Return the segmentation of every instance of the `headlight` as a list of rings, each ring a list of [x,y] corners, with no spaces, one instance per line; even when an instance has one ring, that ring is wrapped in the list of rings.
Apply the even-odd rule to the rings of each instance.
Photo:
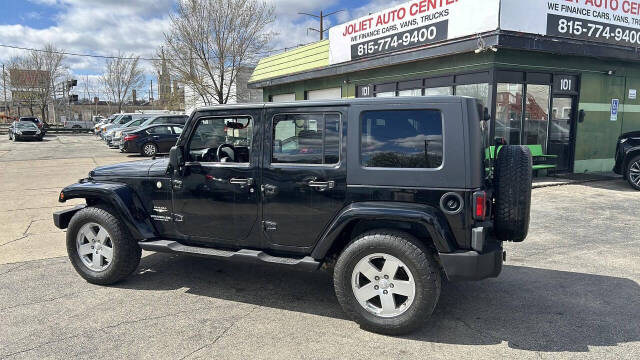
[[[16,134],[21,135],[22,133],[22,131],[20,130],[16,130]]]
[[[628,138],[622,138],[624,139],[620,139],[620,142],[621,144],[626,142],[627,140],[628,142]]]
[[[36,129],[36,133],[37,135],[41,133],[42,132],[38,129],[37,131]]]

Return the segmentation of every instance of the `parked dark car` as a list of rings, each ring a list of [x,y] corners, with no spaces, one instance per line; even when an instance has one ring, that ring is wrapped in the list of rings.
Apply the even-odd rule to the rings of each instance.
[[[9,135],[9,139],[15,141],[29,139],[35,140],[42,141],[44,133],[41,129],[39,129],[35,123],[28,121],[16,121],[11,124],[8,131]]]
[[[153,156],[159,153],[167,153],[174,146],[182,131],[184,125],[172,124],[163,124],[144,127],[124,135],[120,148],[122,152],[133,153],[139,153],[144,156]]]
[[[28,116],[30,117],[20,117],[19,120],[21,122],[25,121],[26,122],[31,122],[35,124],[41,131],[42,132],[42,136],[44,136],[48,128],[48,125],[36,117],[32,117]]]
[[[619,137],[616,150],[615,163],[613,171],[618,174],[623,176],[633,188],[640,191],[640,131],[636,131],[623,134]]]
[[[389,334],[407,333],[420,327],[435,310],[444,281],[479,280],[498,276],[502,270],[505,241],[521,242],[528,236],[533,159],[527,146],[504,145],[495,160],[485,155],[489,146],[488,117],[475,99],[451,96],[437,97],[358,99],[282,104],[248,104],[198,109],[190,118],[168,158],[104,166],[92,170],[87,178],[60,191],[59,202],[84,197],[86,204],[54,213],[54,225],[67,231],[67,249],[71,264],[87,282],[106,285],[123,280],[138,267],[142,250],[184,254],[307,270],[332,269],[335,293],[346,314],[368,330]],[[139,147],[146,143],[142,138],[153,133],[148,129],[129,141]],[[173,131],[177,126],[164,125],[163,132]],[[477,301],[500,301],[499,293],[494,298]]]

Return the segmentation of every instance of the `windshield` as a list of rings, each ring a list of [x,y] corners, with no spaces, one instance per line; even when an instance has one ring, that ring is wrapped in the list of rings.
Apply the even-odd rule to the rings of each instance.
[[[16,128],[21,129],[31,129],[36,128],[37,130],[37,126],[34,123],[30,122],[22,121],[24,122],[17,122],[16,124]]]

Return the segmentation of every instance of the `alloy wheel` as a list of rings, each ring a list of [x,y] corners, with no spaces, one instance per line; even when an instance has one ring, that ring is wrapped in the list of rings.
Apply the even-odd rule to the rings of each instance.
[[[96,223],[87,223],[79,229],[76,239],[76,246],[78,254],[84,265],[93,271],[98,272],[104,271],[111,265],[113,257],[113,243],[110,235],[104,227]]]
[[[151,144],[146,144],[143,150],[145,155],[150,156],[151,156],[155,155],[156,151],[156,149],[155,145]]]
[[[415,280],[409,268],[400,260],[392,255],[381,253],[377,253],[366,256],[357,263],[352,273],[352,286],[353,292],[359,304],[370,313],[385,318],[396,317],[408,310],[415,298],[416,288]]]
[[[631,181],[632,182],[638,186],[640,186],[640,160],[639,160],[635,162],[629,167],[629,177]]]

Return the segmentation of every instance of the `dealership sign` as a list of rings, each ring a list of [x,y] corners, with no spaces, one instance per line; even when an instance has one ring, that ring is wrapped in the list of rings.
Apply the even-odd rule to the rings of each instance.
[[[499,0],[415,0],[330,28],[330,64],[334,64],[401,50],[423,46],[447,40],[498,29]]]
[[[624,46],[640,47],[640,0],[421,0],[415,0],[330,28],[330,65],[387,53],[424,46],[452,39],[471,36],[498,29],[558,37],[570,38]]]
[[[625,46],[640,47],[640,0],[539,0],[533,1],[511,0],[502,0],[500,29],[506,30],[577,39]]]

